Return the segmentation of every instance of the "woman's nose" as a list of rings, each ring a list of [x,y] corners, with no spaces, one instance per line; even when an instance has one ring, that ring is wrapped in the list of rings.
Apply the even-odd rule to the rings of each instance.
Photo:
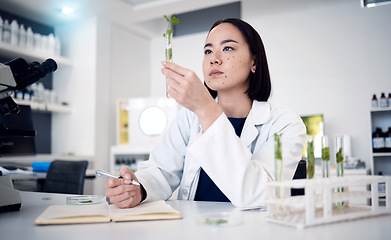
[[[213,55],[212,57],[211,55],[210,62],[211,65],[216,64],[221,64],[221,58],[219,56],[215,55]]]

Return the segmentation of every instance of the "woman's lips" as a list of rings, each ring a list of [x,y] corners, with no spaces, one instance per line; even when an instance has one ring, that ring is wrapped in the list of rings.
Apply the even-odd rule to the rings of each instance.
[[[223,72],[216,70],[212,70],[209,75],[211,77],[217,77],[223,74]]]

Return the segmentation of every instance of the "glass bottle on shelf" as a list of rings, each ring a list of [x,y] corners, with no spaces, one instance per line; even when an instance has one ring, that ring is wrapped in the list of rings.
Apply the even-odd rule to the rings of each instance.
[[[307,136],[307,179],[312,179],[314,176],[315,170],[315,166],[314,147],[314,137],[312,136]]]
[[[328,136],[322,136],[321,140],[322,158],[322,172],[323,178],[328,178],[330,174],[330,160],[329,147]]]
[[[387,132],[385,134],[385,151],[387,152],[391,152],[391,127],[389,127]]]
[[[384,92],[382,94],[381,92],[380,103],[380,107],[382,108],[386,108],[388,105],[387,99]]]
[[[383,152],[385,147],[385,142],[384,133],[383,133],[381,128],[377,127],[375,131],[373,132],[372,136],[373,148],[373,152]]]
[[[388,106],[389,107],[391,107],[391,93],[389,93],[388,96],[387,100]]]
[[[373,96],[371,100],[371,107],[374,108],[378,108],[379,104],[378,106],[378,100],[376,94],[373,94]]]

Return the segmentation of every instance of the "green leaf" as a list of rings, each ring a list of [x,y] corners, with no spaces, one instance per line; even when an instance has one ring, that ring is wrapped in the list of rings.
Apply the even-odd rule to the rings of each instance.
[[[341,147],[336,154],[336,162],[338,163],[342,163],[344,160],[343,151]]]
[[[177,19],[174,13],[171,17],[170,22],[174,25],[180,24],[178,23],[180,22],[178,18]]]
[[[322,159],[325,161],[329,161],[330,159],[329,151],[329,147],[324,147],[326,148],[322,148]]]

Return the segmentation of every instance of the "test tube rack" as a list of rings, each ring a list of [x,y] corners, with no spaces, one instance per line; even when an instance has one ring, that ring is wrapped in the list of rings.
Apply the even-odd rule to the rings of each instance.
[[[362,176],[352,176],[293,180],[289,181],[273,182],[268,183],[267,188],[268,193],[267,208],[267,219],[268,221],[301,228],[324,224],[370,217],[388,214],[391,214],[391,176],[378,176],[364,175]],[[296,196],[290,196],[290,188],[303,188],[306,195]],[[356,199],[366,200],[367,204],[354,204]],[[384,191],[379,191],[379,183],[383,186]],[[357,190],[358,187],[366,190]],[[380,198],[381,204],[378,203]]]

